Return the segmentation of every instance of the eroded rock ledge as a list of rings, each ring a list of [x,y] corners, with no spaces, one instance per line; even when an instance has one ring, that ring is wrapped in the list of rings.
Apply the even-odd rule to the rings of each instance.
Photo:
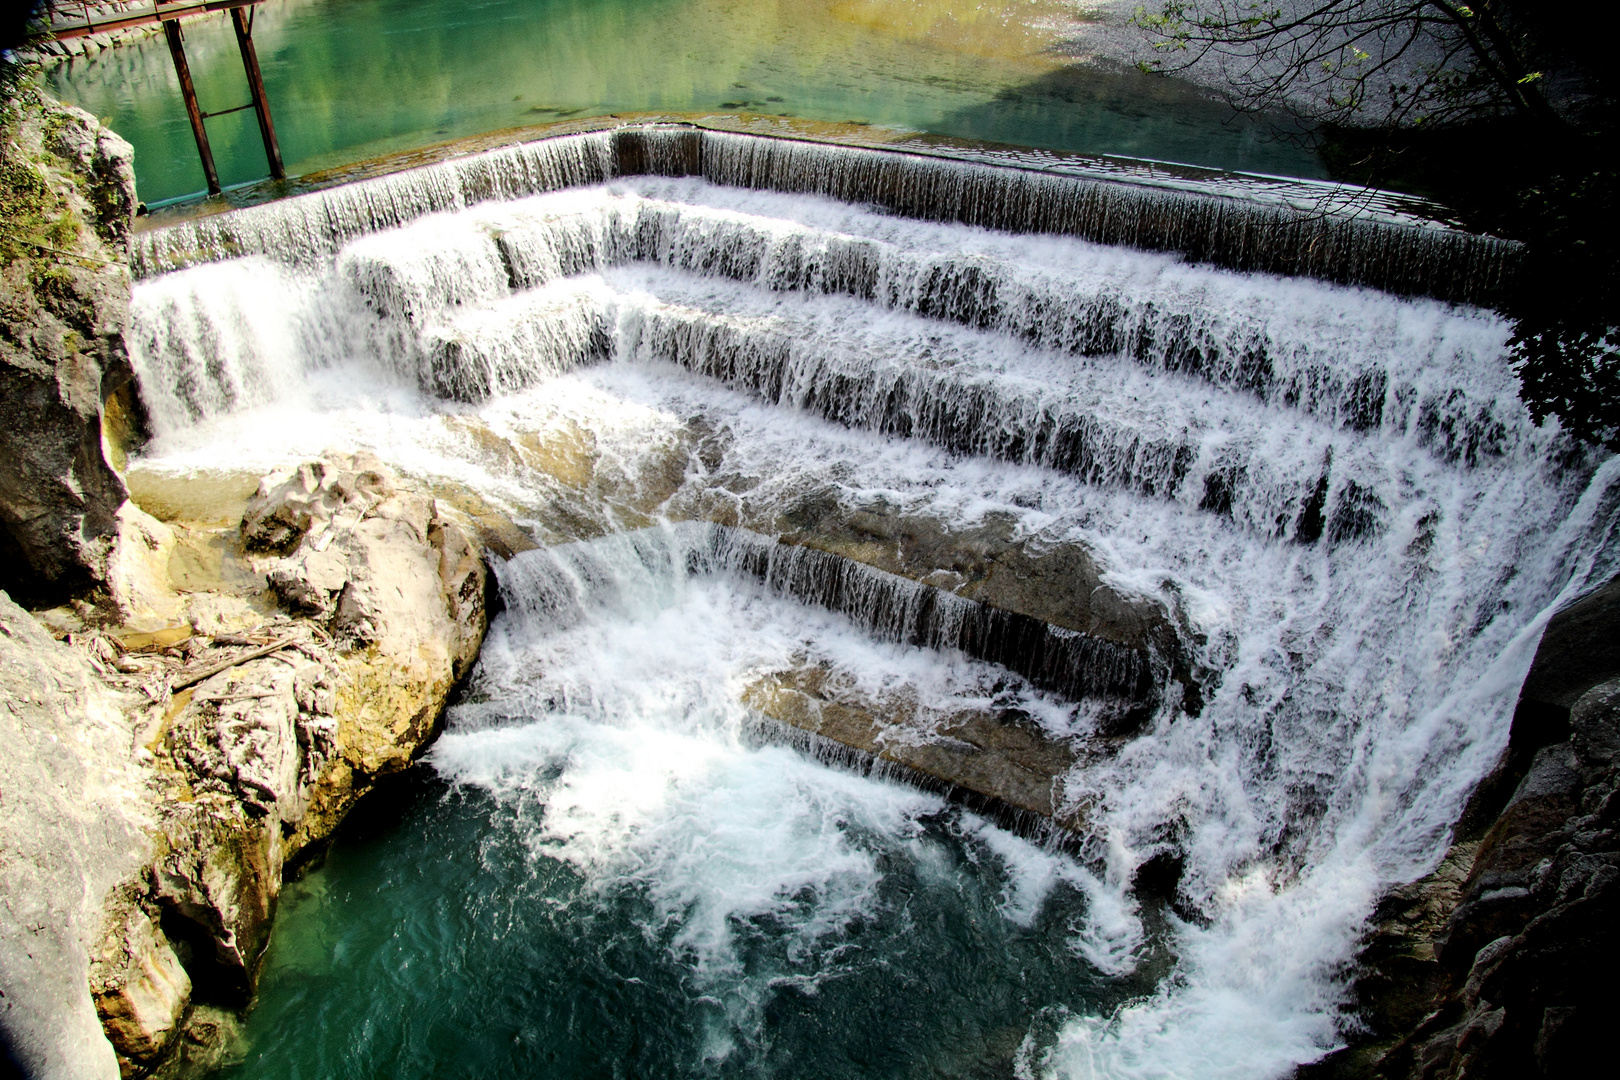
[[[125,1077],[192,1064],[204,1067],[232,1013],[251,999],[284,874],[328,838],[349,808],[380,778],[407,767],[432,738],[449,694],[475,661],[487,623],[485,565],[467,530],[433,499],[406,486],[372,457],[331,455],[262,481],[235,524],[155,520],[130,507],[146,545],[118,553],[112,591],[127,601],[100,610],[84,604],[40,614],[68,643],[59,646],[9,600],[2,606],[4,670],[33,671],[60,692],[16,720],[33,743],[50,735],[51,749],[0,767],[7,847],[26,841],[37,819],[65,864],[34,882],[4,881],[8,897],[38,896],[41,925],[58,940],[53,953],[4,948],[7,1001],[37,1015],[8,1014],[5,1030],[32,1075],[110,1076],[114,1059]],[[107,1038],[97,1051],[95,1031],[58,1032],[61,1017],[98,1016]],[[0,859],[7,868],[39,854],[17,850]]]

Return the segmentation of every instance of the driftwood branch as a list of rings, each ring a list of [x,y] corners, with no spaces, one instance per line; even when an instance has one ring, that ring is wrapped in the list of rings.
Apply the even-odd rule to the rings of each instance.
[[[171,684],[171,691],[178,691],[194,685],[223,671],[296,645],[297,641],[292,638],[286,638],[238,656],[211,665],[199,671],[174,680]]]

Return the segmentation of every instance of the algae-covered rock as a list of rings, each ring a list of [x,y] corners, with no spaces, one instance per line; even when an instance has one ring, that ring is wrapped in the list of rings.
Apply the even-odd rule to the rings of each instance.
[[[102,401],[128,389],[133,377],[123,338],[129,315],[130,280],[126,247],[135,200],[130,146],[83,111],[24,92],[0,124],[0,216],[6,224],[0,248],[0,436],[0,585],[31,599],[57,597],[103,581],[119,527],[117,514],[127,497],[124,482],[108,460],[102,424]]]

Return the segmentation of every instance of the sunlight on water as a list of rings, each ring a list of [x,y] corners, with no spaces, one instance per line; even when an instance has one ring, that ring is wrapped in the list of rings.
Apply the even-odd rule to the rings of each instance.
[[[623,112],[748,113],[875,125],[1054,150],[1128,155],[1288,175],[1323,176],[1315,154],[1268,139],[1257,125],[1233,119],[1225,107],[1184,86],[1135,73],[1065,65],[1060,48],[1077,15],[1065,0],[747,0],[280,0],[259,9],[255,37],[284,159],[292,175],[485,132]],[[150,203],[202,190],[202,175],[166,45],[161,36],[51,68],[50,91],[104,119],[135,145],[139,196]],[[228,108],[248,100],[229,20],[221,16],[186,21],[188,58],[204,112]],[[267,175],[252,111],[210,119],[211,141],[224,184],[244,183]]]

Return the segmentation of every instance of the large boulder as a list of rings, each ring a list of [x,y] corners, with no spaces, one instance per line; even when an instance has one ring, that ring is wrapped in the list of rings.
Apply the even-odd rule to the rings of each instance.
[[[452,513],[366,456],[337,455],[264,478],[237,528],[214,521],[158,520],[127,504],[116,515],[121,540],[107,566],[105,603],[28,614],[0,594],[0,736],[12,750],[0,762],[0,1038],[29,1076],[102,1077],[142,1075],[180,1056],[204,1062],[232,1013],[250,1003],[284,877],[300,857],[328,838],[349,808],[381,778],[409,766],[432,739],[449,696],[475,660],[487,624],[486,571],[479,548]]]
[[[149,774],[133,758],[134,727],[127,701],[105,686],[84,654],[55,640],[25,611],[0,592],[0,784],[0,1054],[8,1048],[24,1075],[42,1080],[118,1076],[114,1052],[103,1034],[90,988],[91,958],[98,950],[106,898],[119,882],[137,876],[153,852],[150,831],[156,814]]]
[[[160,672],[172,689],[152,745],[167,794],[146,902],[167,913],[171,942],[203,1000],[237,1007],[250,1001],[285,869],[308,848],[328,838],[349,808],[382,777],[406,768],[432,740],[450,692],[474,663],[487,624],[485,568],[477,545],[431,498],[404,485],[380,461],[366,455],[334,455],[264,479],[247,505],[241,527],[242,557],[283,605],[283,612],[248,634],[221,634],[186,654],[180,668]],[[133,1060],[155,1041],[144,1033],[118,1049]],[[161,955],[145,967],[161,969]]]
[[[57,598],[103,582],[119,529],[118,511],[128,498],[124,482],[110,462],[103,422],[103,402],[113,397],[124,404],[117,415],[131,414],[133,377],[123,338],[129,315],[130,280],[126,247],[135,199],[130,146],[82,110],[25,94],[0,139],[0,195],[6,227],[0,258],[0,585],[28,603]]]
[[[487,623],[486,574],[479,547],[465,528],[432,498],[406,487],[376,458],[362,454],[332,456],[265,479],[243,516],[242,535],[248,550],[265,553],[257,563],[282,601],[329,636],[335,648],[335,706],[343,719],[333,733],[324,782],[318,785],[292,842],[297,846],[313,835],[324,835],[375,778],[404,768],[432,736],[448,693],[475,663]]]

